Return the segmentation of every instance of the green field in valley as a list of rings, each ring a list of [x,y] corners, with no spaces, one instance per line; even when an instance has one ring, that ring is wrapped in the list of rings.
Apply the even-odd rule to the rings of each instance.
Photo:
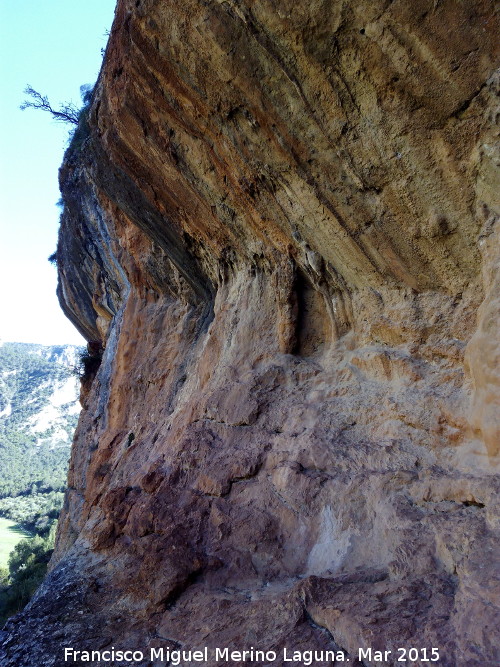
[[[0,567],[7,567],[8,559],[11,552],[19,541],[28,537],[32,537],[32,535],[17,526],[13,521],[0,517]]]

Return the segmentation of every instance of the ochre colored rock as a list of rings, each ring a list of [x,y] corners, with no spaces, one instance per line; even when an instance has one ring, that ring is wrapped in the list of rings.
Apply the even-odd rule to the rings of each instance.
[[[79,128],[59,174],[65,204],[58,250],[61,306],[88,340],[104,342],[101,366],[83,398],[84,409],[74,440],[67,494],[50,575],[26,610],[8,624],[2,665],[62,664],[62,648],[223,647],[277,651],[276,665],[284,665],[282,650],[343,649],[354,665],[360,648],[392,651],[386,665],[397,665],[397,648],[439,649],[440,666],[476,667],[499,664],[498,487],[500,397],[498,137],[498,22],[492,1],[215,1],[120,0],[103,66],[85,125]]]

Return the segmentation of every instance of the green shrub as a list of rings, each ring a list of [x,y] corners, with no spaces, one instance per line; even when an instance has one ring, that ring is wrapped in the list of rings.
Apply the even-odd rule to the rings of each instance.
[[[31,539],[21,540],[14,549],[9,558],[8,580],[5,579],[5,567],[2,571],[4,583],[0,591],[0,625],[4,624],[7,619],[22,609],[29,601],[42,581],[46,573],[48,563],[53,552],[55,533],[55,526],[46,538],[37,536]]]
[[[99,344],[92,352],[87,348],[82,349],[79,355],[79,362],[76,368],[76,373],[83,383],[94,377],[100,365],[102,358],[102,353],[103,351]]]

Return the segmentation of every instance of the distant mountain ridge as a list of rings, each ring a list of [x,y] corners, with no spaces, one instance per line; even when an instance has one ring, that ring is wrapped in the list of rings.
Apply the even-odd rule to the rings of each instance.
[[[80,348],[72,345],[61,345],[49,346],[35,344],[0,342],[0,468],[2,472],[0,483],[0,496],[24,494],[35,485],[37,489],[50,488],[61,488],[65,483],[69,449],[80,410],[78,373],[74,370],[78,367]]]

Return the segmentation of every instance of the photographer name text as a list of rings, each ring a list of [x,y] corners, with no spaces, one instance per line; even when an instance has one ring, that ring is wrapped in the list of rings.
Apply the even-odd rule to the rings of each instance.
[[[272,663],[278,661],[296,663],[308,667],[318,662],[350,662],[355,659],[343,650],[296,650],[284,648],[280,651],[251,649],[237,650],[216,647],[212,648],[206,647],[196,650],[181,650],[166,648],[149,648],[146,652],[132,649],[122,650],[112,648],[98,651],[78,650],[68,646],[64,651],[64,661],[69,663],[120,662],[126,664],[143,663],[145,659],[156,664],[163,662],[174,667],[188,663],[206,663],[211,662],[220,663],[243,662]],[[440,657],[438,648],[408,648],[402,647],[391,650],[380,650],[369,647],[358,648],[356,656],[358,661],[374,661],[380,664],[391,662],[412,663],[419,661],[423,663],[437,663]]]

